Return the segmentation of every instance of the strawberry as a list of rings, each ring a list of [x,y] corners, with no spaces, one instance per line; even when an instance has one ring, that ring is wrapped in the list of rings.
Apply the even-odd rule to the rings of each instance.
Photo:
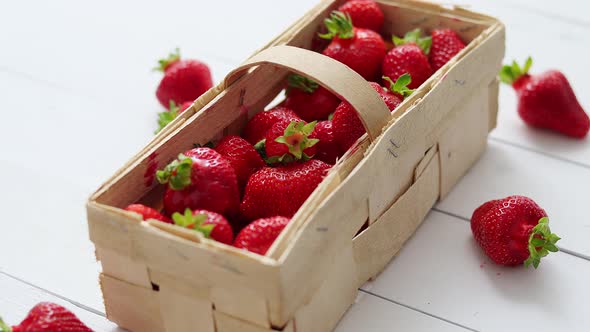
[[[528,73],[533,60],[529,57],[522,69],[514,60],[512,66],[503,66],[500,75],[502,82],[512,85],[518,96],[518,112],[523,121],[530,126],[552,130],[571,137],[581,139],[587,136],[590,129],[590,119],[578,101],[568,80],[560,71],[550,70],[540,74],[532,75]]]
[[[233,242],[233,231],[231,226],[227,219],[221,215],[217,213],[205,210],[196,210],[192,211],[187,208],[183,214],[176,212],[172,215],[172,217],[174,224],[179,226],[194,230],[203,234],[206,238],[210,238],[219,242],[231,245]]]
[[[169,109],[166,111],[158,113],[158,128],[155,132],[156,134],[159,132],[169,123],[191,106],[192,106],[193,102],[189,101],[183,103],[179,106],[172,100],[170,100]]]
[[[239,194],[236,174],[229,161],[213,149],[202,147],[187,151],[161,170],[156,173],[158,181],[163,184],[168,184],[164,198],[164,206],[167,213],[184,212],[186,208],[193,209],[203,209],[229,216],[235,215],[239,205]]]
[[[313,131],[309,137],[313,139],[317,139],[320,141],[314,146],[316,149],[315,158],[323,161],[327,163],[332,165],[336,163],[336,159],[342,155],[342,151],[336,140],[335,140],[332,122],[328,120],[324,121],[318,122]]]
[[[230,162],[236,174],[239,189],[242,193],[250,176],[258,170],[266,165],[259,154],[252,145],[242,138],[238,136],[233,136],[225,136],[218,144],[215,149],[218,152],[226,159]]]
[[[6,324],[0,318],[0,332],[86,332],[92,332],[92,330],[79,320],[71,311],[60,305],[48,302],[41,302],[34,306],[29,312],[25,319],[18,325],[11,327]]]
[[[170,100],[174,101],[177,105],[189,101],[193,101],[212,87],[212,77],[209,67],[204,63],[194,59],[185,60],[180,58],[180,54],[177,48],[175,52],[171,54],[165,59],[159,60],[159,65],[154,69],[165,73],[156,91],[156,95],[161,104],[166,108],[169,104]]]
[[[351,0],[342,5],[337,10],[350,16],[355,27],[369,29],[379,33],[384,23],[384,15],[379,6],[375,1],[369,0]]]
[[[386,53],[386,48],[385,43],[382,38],[377,32],[367,29],[353,27],[352,21],[349,15],[340,12],[334,11],[329,19],[324,20],[329,32],[320,36],[327,39],[332,39],[331,43],[324,49],[323,54],[339,61],[346,65],[368,80],[374,80],[379,77],[380,69],[380,65]]]
[[[250,119],[246,125],[242,133],[242,137],[251,144],[255,145],[256,144],[265,138],[267,131],[277,122],[286,120],[287,121],[301,120],[297,114],[291,109],[284,107],[275,107],[267,111],[259,112]]]
[[[433,70],[436,71],[444,65],[465,47],[465,43],[460,38],[457,33],[450,29],[434,29],[431,34],[432,42],[429,57],[429,61]]]
[[[366,131],[357,113],[350,104],[346,102],[342,102],[337,108],[332,119],[334,135],[334,137],[340,146],[341,151],[346,152]],[[390,91],[386,90],[377,83],[370,82],[371,86],[377,91],[388,107],[392,111],[403,101],[404,97],[412,93],[413,90],[407,89],[412,80],[408,74],[402,75],[394,84],[389,78],[384,77],[385,81],[389,82],[390,86]]]
[[[309,138],[315,127],[317,121],[309,123],[302,121],[281,121],[276,123],[267,131],[265,139],[265,147],[267,162],[272,164],[278,162],[289,163],[295,160],[308,160],[315,155],[316,151],[315,146],[318,142],[318,139]]]
[[[395,81],[402,75],[406,73],[410,74],[412,80],[408,87],[414,89],[418,87],[428,79],[433,73],[427,55],[429,52],[432,40],[431,37],[420,38],[421,30],[416,29],[406,33],[403,39],[394,36],[393,40],[395,47],[389,51],[383,59],[382,68],[383,75]]]
[[[264,256],[275,240],[290,221],[289,218],[278,216],[273,216],[273,217],[258,219],[254,221],[244,228],[238,235],[234,243],[235,247],[244,249]]]
[[[249,221],[257,219],[280,215],[291,218],[322,180],[331,166],[322,161],[314,159],[305,162],[295,162],[287,165],[283,165],[276,167],[265,167],[258,171],[250,178],[246,187],[244,198],[240,208],[242,218]]]
[[[124,209],[127,211],[134,212],[142,216],[143,220],[152,219],[162,221],[168,223],[172,223],[172,220],[162,214],[156,210],[150,207],[140,204],[131,204]]]
[[[329,115],[333,112],[340,102],[340,99],[326,89],[320,86],[315,82],[299,75],[290,75],[288,78],[289,88],[287,91],[287,97],[285,101],[285,107],[292,109],[302,120],[309,122],[327,119]]]
[[[487,255],[497,264],[510,266],[524,264],[528,266],[532,264],[537,269],[542,257],[547,256],[551,252],[559,251],[555,244],[560,238],[550,231],[546,212],[531,199],[523,196],[510,196],[505,198],[486,202],[475,210],[471,219],[471,228],[475,239]]]

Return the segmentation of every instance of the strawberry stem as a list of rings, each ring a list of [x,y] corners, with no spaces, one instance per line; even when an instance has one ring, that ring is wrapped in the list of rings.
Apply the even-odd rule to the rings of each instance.
[[[158,65],[152,69],[155,71],[158,71],[165,72],[166,69],[173,63],[180,60],[180,53],[179,48],[176,48],[174,52],[170,53],[167,58],[162,59],[158,60]]]
[[[288,77],[288,84],[290,88],[296,88],[301,90],[310,94],[314,92],[319,86],[316,82],[300,75],[293,74]]]
[[[192,159],[188,157],[183,154],[179,154],[178,159],[174,160],[169,164],[162,170],[157,171],[156,176],[158,180],[162,185],[168,183],[170,188],[174,190],[181,190],[185,188],[191,184]]]
[[[153,133],[156,134],[161,131],[164,127],[177,117],[180,110],[179,106],[172,100],[170,100],[169,103],[169,110],[167,111],[162,112],[158,113],[158,129]]]
[[[405,98],[412,94],[416,90],[412,89],[409,89],[408,86],[411,82],[411,75],[407,73],[401,75],[394,83],[388,76],[383,76],[382,78],[389,83],[389,90],[393,93],[398,94]]]
[[[499,74],[500,80],[504,83],[512,85],[520,78],[527,75],[533,63],[532,57],[529,56],[525,62],[524,66],[522,67],[514,60],[511,65],[504,65],[501,70]]]
[[[0,318],[0,332],[12,332],[13,330],[12,328],[3,321],[1,317]]]
[[[287,145],[290,153],[279,157],[272,157],[267,159],[267,163],[274,163],[279,162],[288,163],[297,160],[308,160],[312,157],[304,153],[304,150],[313,146],[319,142],[319,139],[312,139],[308,138],[315,128],[317,121],[314,121],[306,124],[304,121],[292,121],[284,131],[284,136],[281,136],[275,139],[276,142]]]
[[[556,246],[556,242],[560,240],[560,237],[553,233],[552,234],[548,224],[549,220],[547,217],[542,217],[537,224],[532,230],[529,239],[528,247],[530,255],[528,259],[524,263],[526,267],[530,266],[532,264],[535,269],[539,266],[541,259],[546,256],[551,252],[556,252],[560,249]]]
[[[394,35],[392,39],[395,46],[399,46],[411,43],[418,45],[425,55],[429,54],[432,43],[432,37],[428,36],[429,37],[421,37],[422,32],[421,29],[417,28],[406,33],[404,37],[400,38]]]
[[[203,234],[206,238],[210,238],[211,233],[216,225],[212,224],[208,224],[204,225],[203,223],[206,222],[208,216],[204,213],[194,214],[188,207],[185,211],[184,215],[177,212],[175,212],[172,216],[175,225],[194,230]]]
[[[330,18],[325,18],[324,23],[328,31],[328,32],[324,34],[318,34],[319,37],[325,39],[332,39],[337,36],[341,39],[350,39],[354,37],[354,32],[352,20],[349,14],[346,14],[339,11],[333,11],[330,16]]]

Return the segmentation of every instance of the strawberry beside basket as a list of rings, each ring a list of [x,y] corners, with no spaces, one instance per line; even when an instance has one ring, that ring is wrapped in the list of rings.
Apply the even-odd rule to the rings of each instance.
[[[498,93],[497,75],[504,53],[504,26],[496,19],[459,8],[449,8],[414,0],[382,0],[378,2],[385,15],[384,35],[399,35],[418,27],[427,30],[443,27],[456,31],[469,45],[424,83],[391,114],[378,95],[362,77],[341,63],[309,50],[314,36],[325,17],[343,1],[325,0],[267,46],[229,74],[224,82],[201,97],[165,129],[90,198],[87,207],[90,237],[103,268],[100,278],[108,318],[131,331],[331,331],[354,300],[359,286],[379,273],[417,228],[435,202],[444,196],[484,151],[489,130],[495,127]],[[367,132],[338,162],[295,215],[264,257],[207,239],[195,232],[153,220],[141,221],[139,217],[121,208],[137,202],[153,206],[160,206],[163,187],[154,180],[154,172],[195,144],[204,144],[241,131],[247,120],[266,106],[283,90],[286,76],[293,72],[312,79],[353,106],[357,111]]]

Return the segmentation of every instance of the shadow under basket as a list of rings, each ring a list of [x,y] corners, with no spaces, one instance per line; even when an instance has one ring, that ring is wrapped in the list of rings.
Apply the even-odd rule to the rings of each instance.
[[[227,76],[224,82],[209,91],[169,125],[92,196],[87,205],[89,232],[103,269],[100,278],[108,319],[131,331],[210,332],[331,331],[354,300],[359,286],[379,274],[417,228],[436,201],[445,195],[485,150],[488,133],[496,124],[498,92],[497,74],[504,54],[504,26],[496,19],[459,8],[449,8],[414,0],[380,0],[379,4],[386,16],[382,36],[401,35],[418,26],[427,32],[445,26],[456,31],[467,44],[466,48],[437,72],[391,113],[369,84],[345,65],[308,49],[323,20],[343,1],[323,1],[274,40]],[[283,90],[286,77],[291,71],[309,77],[354,106],[368,131],[332,169],[296,214],[264,257],[204,238],[199,233],[153,220],[141,221],[138,215],[121,210],[129,204],[137,202],[160,207],[163,187],[154,180],[154,172],[194,145],[218,140],[225,135],[239,133],[249,118],[261,111]]]

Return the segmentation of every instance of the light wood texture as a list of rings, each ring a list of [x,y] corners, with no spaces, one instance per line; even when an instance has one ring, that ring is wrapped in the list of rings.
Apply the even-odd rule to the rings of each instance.
[[[109,321],[102,315],[89,311],[83,307],[79,307],[63,299],[49,293],[8,276],[0,272],[0,288],[2,291],[0,298],[0,315],[5,322],[11,325],[15,325],[21,322],[26,316],[33,306],[40,302],[52,302],[66,307],[79,317],[86,325],[95,331],[99,332],[126,332],[122,329],[117,327],[117,325]]]
[[[91,4],[67,0],[44,2],[24,0],[12,3],[0,12],[0,26],[11,33],[0,34],[0,42],[10,52],[0,52],[0,81],[3,118],[8,119],[0,134],[0,169],[7,175],[27,174],[19,177],[7,176],[0,192],[5,222],[0,223],[0,269],[92,308],[104,311],[97,279],[99,268],[87,235],[83,202],[92,191],[152,138],[156,112],[163,110],[152,96],[160,76],[150,71],[156,59],[179,45],[184,56],[200,58],[210,64],[216,81],[318,2],[311,0],[270,2],[266,0],[231,2],[232,10],[227,10],[226,2],[209,2],[205,8],[200,2],[168,1],[168,8],[180,8],[172,15],[162,15],[162,3],[155,1],[142,2],[140,16],[136,3],[109,0]],[[457,0],[451,1],[501,18],[507,25],[507,60],[524,58],[531,53],[535,59],[534,71],[556,67],[562,69],[570,80],[583,106],[590,108],[590,94],[584,93],[590,85],[586,54],[590,4],[579,0],[550,1],[546,0]],[[516,115],[515,97],[510,87],[500,88],[500,119],[485,157],[493,168],[497,159],[502,167],[481,172],[478,165],[467,176],[484,178],[504,171],[504,176],[449,196],[459,206],[467,202],[462,214],[470,215],[467,206],[476,206],[473,196],[485,198],[490,189],[516,182],[533,167],[551,164],[550,174],[574,173],[584,177],[590,164],[590,140],[573,141],[553,134],[527,129]],[[395,305],[370,296],[352,307],[338,327],[338,331],[448,331],[457,331],[452,325],[414,310]],[[454,269],[431,269],[426,274],[441,285],[431,292],[440,295],[438,303],[442,306],[456,305],[455,288],[439,281],[472,280],[471,271],[460,269],[468,264],[453,246],[436,247],[437,257],[443,257]],[[10,283],[1,285],[0,314],[11,321],[20,320],[36,301],[60,299],[41,296],[33,289]],[[560,198],[549,198],[552,223],[562,231],[564,226],[571,227],[570,234],[590,234],[581,216],[584,204],[560,206]],[[409,250],[402,250],[396,261],[415,254],[433,254],[431,240],[447,235],[448,229],[422,227],[419,234],[429,233]],[[509,193],[526,193],[547,203],[547,192],[562,190],[581,196],[577,189],[567,190],[572,183],[556,183],[552,186],[514,187]],[[476,291],[461,293],[461,304],[483,306],[483,312],[496,312],[494,296],[482,296]],[[583,309],[586,302],[582,292],[567,292],[558,297],[566,306],[557,318],[568,314],[574,304]],[[385,283],[394,283],[403,278],[421,278],[415,269],[401,269],[377,277]],[[583,268],[587,261],[570,261],[567,255],[556,255],[546,262],[565,261],[564,275]],[[527,310],[541,323],[554,319],[542,306],[526,305]],[[77,312],[95,331],[111,331],[112,323],[93,324],[93,318]],[[475,313],[458,309],[453,316],[438,311],[434,314],[447,319],[465,318]],[[44,218],[30,218],[22,223],[22,212],[31,210],[32,202]],[[503,290],[519,279],[514,275],[506,276],[501,268],[496,269],[505,277]],[[490,321],[482,320],[480,326],[483,331],[498,331]],[[568,278],[568,287],[579,289],[587,282]],[[504,321],[516,323],[528,321],[528,317],[508,316]],[[433,310],[425,297],[420,310],[431,314]],[[478,287],[488,287],[494,274],[488,279],[478,279]],[[518,303],[518,296],[508,297],[507,292],[501,292],[509,303]],[[218,24],[220,12],[233,24]],[[408,304],[417,297],[409,292],[402,303]],[[521,154],[519,146],[536,152]],[[557,215],[566,216],[559,227]],[[50,162],[34,163],[32,157]],[[579,163],[579,168],[570,167],[572,162]],[[55,130],[68,124],[68,130]],[[501,289],[488,289],[492,295]]]
[[[590,292],[587,277],[590,273],[590,265],[586,260],[563,253],[557,253],[546,257],[537,270],[520,267],[509,268],[495,265],[484,254],[472,237],[469,224],[459,219],[432,211],[421,227],[403,249],[398,257],[386,268],[378,279],[364,287],[387,298],[430,313],[479,331],[507,331],[518,330],[553,331],[558,330],[585,331],[590,321],[584,299]],[[531,320],[523,317],[536,317]]]
[[[516,194],[526,195],[532,198],[546,210],[551,221],[551,229],[563,238],[559,243],[560,247],[590,259],[590,244],[587,239],[590,232],[590,223],[581,207],[586,206],[589,201],[587,192],[590,181],[590,171],[577,165],[563,164],[559,161],[528,151],[524,151],[518,148],[491,141],[487,151],[474,167],[472,171],[463,178],[450,195],[437,206],[441,210],[458,215],[469,220],[473,211],[483,202]]]
[[[335,332],[357,332],[359,331],[368,332],[409,331],[462,332],[466,332],[468,330],[456,325],[399,305],[366,293],[360,292],[356,302],[351,307],[335,329]]]

